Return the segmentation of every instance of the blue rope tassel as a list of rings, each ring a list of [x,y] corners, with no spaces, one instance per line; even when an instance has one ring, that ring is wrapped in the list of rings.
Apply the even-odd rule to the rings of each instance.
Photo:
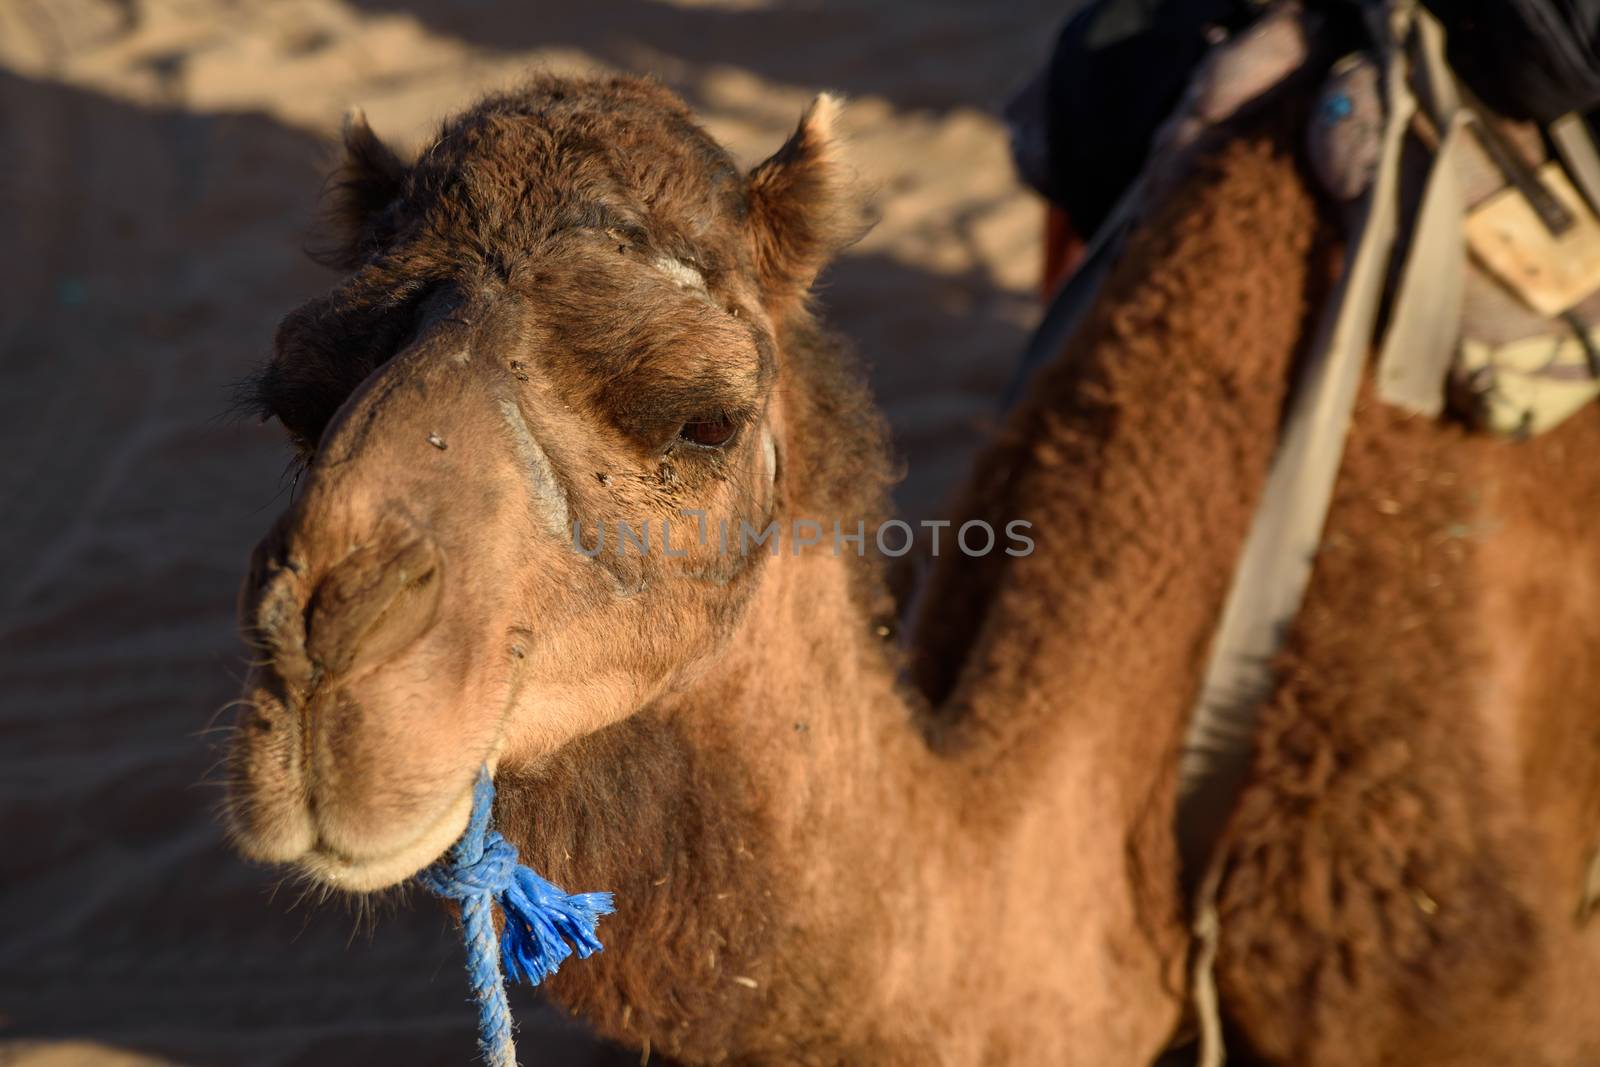
[[[446,857],[418,874],[420,884],[436,895],[459,902],[467,950],[467,970],[479,1012],[479,1044],[483,1059],[493,1067],[517,1067],[511,1020],[501,969],[502,958],[510,978],[537,984],[553,973],[574,951],[584,959],[603,948],[595,933],[598,918],[614,910],[610,893],[568,894],[518,862],[518,850],[490,827],[494,794],[493,782],[485,768],[474,785],[473,807],[468,826]],[[494,935],[493,908],[497,903],[504,914],[504,930],[498,942]]]

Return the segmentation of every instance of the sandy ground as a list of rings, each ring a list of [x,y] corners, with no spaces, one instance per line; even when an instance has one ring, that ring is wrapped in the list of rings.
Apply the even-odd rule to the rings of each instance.
[[[684,93],[715,133],[752,164],[777,146],[815,89],[840,89],[854,100],[844,123],[861,176],[879,189],[881,225],[826,276],[825,309],[867,355],[909,469],[899,502],[910,517],[932,514],[963,469],[1031,319],[1040,207],[1014,184],[994,106],[1043,52],[1064,3],[869,2],[849,6],[704,0],[541,3],[425,0],[0,0],[0,580],[0,1063],[42,1065],[466,1063],[473,1039],[453,930],[430,902],[398,900],[361,930],[347,907],[311,904],[225,851],[203,779],[219,753],[205,726],[234,692],[242,654],[232,627],[232,598],[248,548],[283,502],[286,453],[275,428],[238,425],[225,416],[229,385],[265,354],[276,318],[332,280],[300,253],[339,116],[360,103],[381,133],[410,146],[481,90],[511,84],[528,68],[652,70]],[[608,1054],[521,992],[524,1061],[541,1064],[609,1063]]]

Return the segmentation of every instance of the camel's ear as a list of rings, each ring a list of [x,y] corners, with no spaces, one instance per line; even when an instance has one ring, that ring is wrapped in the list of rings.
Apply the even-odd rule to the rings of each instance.
[[[864,209],[853,188],[833,127],[841,105],[837,96],[821,94],[809,105],[792,137],[771,157],[753,170],[748,181],[748,231],[760,284],[769,299],[778,302],[803,296],[830,257],[866,232]]]
[[[346,116],[342,132],[343,148],[342,157],[329,181],[326,198],[325,239],[314,252],[316,258],[330,265],[350,269],[359,265],[378,241],[381,218],[385,210],[400,194],[407,167],[396,153],[375,135],[361,110],[355,107]]]

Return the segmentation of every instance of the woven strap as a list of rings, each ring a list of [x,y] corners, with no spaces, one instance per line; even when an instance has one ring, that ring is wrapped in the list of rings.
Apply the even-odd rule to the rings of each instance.
[[[1407,84],[1403,50],[1414,16],[1413,0],[1395,0],[1370,10],[1373,36],[1380,46],[1387,113],[1380,159],[1343,275],[1325,311],[1286,418],[1284,431],[1224,609],[1181,760],[1178,836],[1185,874],[1193,889],[1196,948],[1192,963],[1192,993],[1200,1027],[1200,1067],[1220,1067],[1225,1056],[1213,969],[1220,925],[1215,903],[1221,876],[1220,837],[1248,769],[1260,706],[1276,680],[1271,666],[1285,628],[1295,618],[1307,587],[1342,456],[1361,373],[1366,362],[1397,226],[1400,149],[1416,104]]]
[[[1447,379],[1458,348],[1467,266],[1467,247],[1463,224],[1467,206],[1461,178],[1461,157],[1474,114],[1462,105],[1453,75],[1445,62],[1443,30],[1433,17],[1420,8],[1414,15],[1415,75],[1421,98],[1439,138],[1410,231],[1405,260],[1391,304],[1390,319],[1376,361],[1376,387],[1380,399],[1401,409],[1432,418],[1444,409]]]

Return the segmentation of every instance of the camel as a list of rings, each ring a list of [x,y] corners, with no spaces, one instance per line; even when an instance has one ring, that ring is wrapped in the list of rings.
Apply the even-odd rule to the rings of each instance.
[[[672,94],[646,80],[541,78],[453,119],[415,162],[403,161],[358,120],[348,126],[328,257],[350,276],[284,320],[253,401],[282,422],[306,459],[298,496],[257,548],[241,596],[242,630],[257,650],[232,751],[231,829],[243,854],[358,893],[398,883],[437,857],[461,830],[476,768],[494,769],[499,826],[531,866],[568,889],[614,892],[603,954],[562,968],[544,990],[607,1037],[688,1063],[1148,1064],[1164,1047],[1184,1013],[1185,925],[1170,822],[1183,717],[1263,478],[1297,336],[1316,293],[1316,205],[1278,141],[1263,135],[1230,144],[1135,237],[1083,342],[1035,385],[975,483],[1010,520],[1029,520],[1033,551],[955,557],[922,606],[923,646],[902,652],[876,546],[890,474],[885,433],[846,345],[818,324],[806,295],[819,270],[861,227],[824,95],[773,157],[743,175]],[[831,531],[821,545],[725,553],[705,530],[812,520]],[[613,551],[596,534],[649,519],[654,551]]]
[[[1600,514],[1600,412],[1592,404],[1549,433],[1519,442],[1387,407],[1367,371],[1310,588],[1278,665],[1278,684],[1264,707],[1248,775],[1222,840],[1218,982],[1231,1062],[1302,1067],[1574,1065],[1599,1063],[1600,927],[1588,921],[1600,824],[1600,666],[1600,553],[1589,541],[1586,521]],[[1214,278],[1196,275],[1170,282],[1151,258],[1148,230],[1174,225],[1171,213],[1146,221],[1146,244],[1131,244],[1117,271],[1149,273],[1147,291],[1108,290],[1066,352],[1034,388],[1070,376],[1093,414],[1067,421],[1060,406],[1034,406],[984,458],[960,516],[1002,515],[1039,497],[1015,472],[1051,448],[1060,494],[1098,495],[1108,510],[1203,480],[1174,474],[1173,465],[1233,459],[1207,436],[1221,406],[1255,421],[1239,441],[1275,437],[1278,413],[1248,403],[1252,393],[1280,380],[1315,328],[1315,315],[1286,327],[1284,308],[1236,310],[1217,301]],[[1242,272],[1259,258],[1287,271],[1310,297],[1294,313],[1319,309],[1341,262],[1339,213],[1298,158],[1309,106],[1290,88],[1268,105],[1268,114],[1227,127],[1209,162],[1183,180],[1202,187],[1245,157],[1255,164],[1235,177],[1233,211],[1211,221]],[[973,652],[989,645],[991,620],[1006,609],[1008,559],[990,558],[981,577],[948,561],[933,577],[935,613],[914,650],[917,681],[936,701],[973,683]],[[1095,560],[1066,616],[1127,583],[1100,560],[1126,552],[1168,611],[1182,601],[1167,584],[1200,578],[1159,568],[1163,538],[1195,546],[1197,560],[1214,559],[1181,527],[1132,524],[1081,533],[1062,553],[1088,553]],[[1150,327],[1141,310],[1161,299],[1164,328],[1204,318],[1259,348],[1254,365],[1218,366],[1209,352],[1152,337],[1149,357],[1108,368],[1096,362],[1108,330]],[[1108,435],[1187,402],[1188,420],[1118,479],[1103,449]],[[1137,661],[1106,633],[1078,633],[1120,670]],[[1211,493],[1230,512],[1249,483],[1224,467]],[[1296,266],[1283,265],[1286,224],[1299,228]]]
[[[913,645],[902,652],[875,542],[890,474],[884,432],[846,346],[818,324],[806,294],[827,259],[860,231],[825,96],[774,156],[744,176],[671,94],[645,81],[542,78],[454,119],[416,162],[403,162],[359,120],[348,127],[329,258],[352,273],[337,289],[286,317],[254,400],[283,423],[307,461],[302,492],[258,547],[241,596],[242,628],[257,649],[233,750],[232,832],[243,853],[360,893],[400,882],[442,853],[464,824],[475,769],[495,769],[500,827],[532,866],[569,889],[615,892],[604,954],[564,967],[545,990],[608,1037],[689,1063],[1150,1063],[1182,1023],[1189,944],[1172,827],[1178,750],[1211,637],[1268,466],[1291,369],[1337,270],[1337,228],[1296,158],[1304,99],[1238,122],[1139,227],[1072,345],[1041,373],[977,467],[958,518],[1028,519],[1034,552],[943,557],[920,603]],[[1591,410],[1544,438],[1515,445],[1396,415],[1369,398],[1360,409],[1319,564],[1228,837],[1219,979],[1236,1052],[1274,1063],[1584,1063],[1596,1046],[1579,1010],[1596,938],[1572,916],[1600,797],[1583,653],[1600,622],[1579,591],[1595,581],[1579,521],[1600,487],[1565,457],[1590,453],[1600,426]],[[861,541],[729,553],[699,530],[807,521],[865,530]],[[652,552],[591,551],[594,532],[650,520],[661,544]]]

